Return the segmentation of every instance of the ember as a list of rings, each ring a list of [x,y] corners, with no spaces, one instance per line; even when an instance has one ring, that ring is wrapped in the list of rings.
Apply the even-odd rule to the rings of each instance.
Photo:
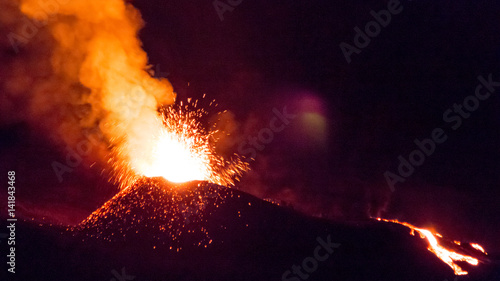
[[[186,244],[182,241],[190,241],[191,245],[205,247],[212,243],[206,225],[207,218],[226,198],[232,196],[231,190],[203,181],[195,181],[179,184],[170,182],[161,177],[151,178],[143,177],[131,186],[121,191],[77,226],[72,229],[77,236],[81,236],[83,240],[91,238],[96,238],[111,241],[125,241],[145,234],[145,240],[152,241],[152,248],[166,247],[171,250],[180,251]]]

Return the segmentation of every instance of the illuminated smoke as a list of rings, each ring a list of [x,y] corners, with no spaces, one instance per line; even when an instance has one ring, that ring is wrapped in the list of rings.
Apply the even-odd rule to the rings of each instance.
[[[170,83],[165,79],[153,78],[146,54],[137,35],[143,24],[140,14],[132,5],[121,0],[99,1],[78,0],[72,1],[54,1],[23,0],[7,2],[11,16],[4,18],[9,35],[7,42],[2,42],[4,47],[10,44],[17,54],[6,57],[10,71],[6,73],[4,87],[7,93],[0,102],[7,106],[5,115],[12,114],[11,121],[26,121],[48,133],[53,140],[72,147],[85,136],[94,140],[92,150],[91,161],[97,161],[112,170],[116,181],[126,186],[138,175],[152,176],[162,174],[157,169],[180,168],[180,160],[186,160],[187,166],[194,166],[191,177],[183,177],[182,180],[209,180],[214,178],[213,171],[201,166],[219,162],[218,169],[229,166],[226,162],[212,155],[198,155],[210,151],[207,137],[204,144],[191,144],[193,135],[175,135],[159,112],[161,107],[173,104],[176,96]],[[153,154],[174,151],[183,153],[165,158],[163,153],[161,167],[155,166]],[[186,121],[177,118],[178,126],[193,129],[192,120]],[[15,108],[15,104],[24,104],[18,112],[9,108]],[[239,175],[239,171],[232,170],[225,175]],[[229,184],[231,180],[214,181],[220,184]]]

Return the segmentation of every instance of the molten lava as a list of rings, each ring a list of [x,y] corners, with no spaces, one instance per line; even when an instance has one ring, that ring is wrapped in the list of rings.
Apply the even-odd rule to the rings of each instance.
[[[429,230],[417,227],[408,223],[395,220],[391,220],[379,218],[376,219],[379,221],[389,222],[399,224],[407,227],[411,229],[411,234],[414,235],[414,232],[417,231],[422,239],[425,238],[427,239],[429,243],[428,250],[434,254],[440,259],[453,269],[455,275],[466,275],[469,273],[463,270],[456,262],[460,261],[468,263],[475,266],[479,263],[478,259],[470,256],[453,251],[442,246],[438,241],[436,237],[443,238],[439,233],[434,233]],[[485,254],[487,253],[484,250],[479,244],[471,243],[471,247]],[[459,245],[462,244],[458,241],[454,241],[455,244]]]
[[[226,161],[220,156],[216,154],[214,146],[210,139],[215,139],[214,135],[215,131],[205,131],[198,120],[207,111],[196,109],[196,102],[192,108],[189,103],[182,108],[182,102],[178,111],[173,106],[163,111],[164,119],[163,124],[158,125],[149,142],[150,146],[144,148],[140,154],[136,154],[131,160],[131,167],[135,174],[148,177],[162,177],[171,182],[178,183],[196,180],[205,181],[225,186],[234,184],[234,179],[238,179],[242,172],[249,168],[236,154],[230,161]]]
[[[471,243],[470,245],[477,250],[481,251],[482,253],[487,254],[484,249],[483,247],[476,243]]]
[[[209,163],[207,155],[198,155],[195,150],[193,153],[190,147],[193,143],[186,143],[176,135],[169,132],[165,129],[162,129],[158,137],[156,145],[149,156],[152,160],[147,167],[142,167],[145,176],[152,177],[161,176],[173,182],[183,182],[195,180],[205,180],[209,177],[208,173]]]

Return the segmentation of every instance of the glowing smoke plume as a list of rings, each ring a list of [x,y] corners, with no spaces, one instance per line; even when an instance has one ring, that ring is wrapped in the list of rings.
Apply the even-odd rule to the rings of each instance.
[[[35,23],[41,24],[38,32],[24,48],[10,67],[14,72],[6,78],[8,91],[7,101],[17,100],[28,101],[29,110],[21,117],[35,124],[42,123],[43,130],[52,131],[53,138],[73,147],[85,129],[93,129],[99,133],[99,146],[91,156],[113,170],[115,180],[124,186],[128,185],[135,175],[163,176],[172,181],[205,180],[220,184],[232,184],[232,177],[238,177],[246,167],[241,161],[228,162],[215,155],[209,142],[210,131],[203,137],[197,121],[181,118],[180,113],[168,115],[175,120],[165,119],[159,112],[161,107],[173,104],[176,96],[170,83],[165,79],[152,78],[147,56],[137,35],[143,24],[140,14],[132,5],[120,0],[98,1],[92,0],[48,1],[44,8],[50,7],[49,14],[43,12],[39,0],[21,0],[19,10]],[[14,24],[9,28],[22,29],[22,23]],[[37,72],[24,69],[40,66]],[[75,108],[83,109],[75,118]],[[199,111],[189,117],[199,117]],[[164,169],[171,169],[165,174]]]

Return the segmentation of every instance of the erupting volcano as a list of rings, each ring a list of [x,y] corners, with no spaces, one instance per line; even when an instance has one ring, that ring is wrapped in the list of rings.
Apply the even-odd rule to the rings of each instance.
[[[208,112],[196,108],[197,102],[175,103],[176,96],[169,81],[163,78],[152,77],[153,71],[147,63],[147,55],[141,47],[137,34],[143,23],[139,13],[132,5],[121,0],[101,1],[77,0],[58,5],[47,24],[54,43],[50,61],[53,74],[42,82],[43,92],[39,96],[56,95],[62,90],[47,93],[46,87],[61,88],[61,80],[71,88],[74,96],[53,99],[57,101],[71,98],[70,103],[75,109],[83,109],[76,119],[70,118],[64,119],[59,126],[54,128],[65,142],[72,146],[76,135],[92,130],[99,136],[104,149],[91,155],[106,166],[111,166],[114,181],[125,187],[134,182],[136,177],[145,176],[152,177],[161,176],[173,182],[184,182],[192,180],[204,180],[222,185],[231,185],[247,167],[236,155],[230,160],[226,160],[214,153],[215,131],[203,128],[197,119]],[[22,12],[35,20],[40,20],[38,1],[22,0],[20,8]],[[35,113],[40,110],[33,105]]]
[[[180,184],[169,182],[161,177],[157,178],[142,178],[138,180],[131,186],[123,190],[93,213],[76,228],[76,235],[87,237],[93,237],[111,241],[126,241],[134,238],[129,236],[149,236],[154,248],[165,245],[171,250],[181,250],[183,245],[200,246],[206,247],[212,242],[206,227],[207,218],[227,196],[231,197],[232,193],[228,190],[216,185],[206,182],[196,181]]]
[[[234,180],[238,178],[249,166],[236,156],[230,161],[225,160],[215,153],[214,143],[216,139],[213,135],[215,131],[207,132],[197,120],[207,112],[201,109],[197,110],[186,105],[182,108],[182,102],[178,111],[170,107],[164,110],[164,125],[152,138],[151,146],[138,157],[133,160],[132,169],[136,174],[148,177],[156,177],[160,176],[171,182],[179,183],[196,180],[205,181],[225,186],[234,184]]]
[[[155,76],[137,33],[145,25],[138,10],[125,0],[83,0],[61,1],[48,18],[41,16],[38,0],[19,0],[19,10],[34,21],[44,22],[49,50],[44,58],[49,73],[44,77],[33,79],[33,89],[24,89],[30,97],[28,105],[30,123],[37,119],[50,120],[40,126],[65,147],[75,147],[78,141],[91,130],[93,139],[98,139],[88,156],[89,167],[96,164],[108,173],[114,196],[107,196],[92,207],[93,212],[77,226],[65,226],[55,231],[70,243],[54,246],[62,260],[72,260],[74,241],[90,241],[89,249],[77,248],[92,258],[103,254],[103,260],[121,252],[120,262],[134,264],[133,256],[146,251],[145,259],[138,262],[137,271],[153,275],[168,272],[175,278],[200,280],[212,274],[221,280],[273,280],[282,276],[306,280],[310,276],[332,276],[336,272],[357,280],[367,280],[372,272],[377,272],[377,278],[397,278],[417,272],[418,277],[448,276],[449,266],[455,275],[464,275],[492,262],[485,249],[479,243],[464,243],[447,239],[433,231],[395,220],[381,218],[341,223],[304,214],[287,204],[272,204],[235,188],[250,166],[238,153],[216,153],[217,129],[203,120],[210,112],[198,106],[198,100],[189,98],[184,102],[179,101],[169,80]],[[314,144],[303,144],[307,138],[294,140],[294,147],[306,154],[312,150],[319,155],[326,145],[326,119],[317,111],[296,116],[307,125],[318,125],[303,132],[313,134]],[[404,226],[428,241],[428,251],[409,238],[389,229],[386,222]],[[266,145],[286,127],[271,130],[277,120],[275,116],[257,135]],[[268,193],[286,196],[293,188],[309,190],[286,177],[283,192]],[[72,169],[52,165],[61,183],[61,175]],[[42,240],[55,244],[59,236],[50,232]],[[10,88],[23,88],[19,80],[10,77]],[[274,169],[268,156],[263,162],[267,173]],[[66,278],[74,272],[69,267],[56,278]],[[88,277],[100,278],[110,271],[102,266],[98,275]],[[40,243],[36,240],[34,249],[53,249]],[[89,267],[98,266],[99,262],[86,257]],[[414,269],[418,260],[423,260],[424,270]],[[190,276],[182,270],[194,271],[198,267],[204,267]],[[334,252],[325,243],[340,245]],[[434,264],[433,254],[445,264]],[[386,237],[397,238],[397,243],[391,244]],[[289,197],[300,202],[300,196],[295,194]],[[30,272],[28,276],[34,280],[38,274]],[[366,273],[355,272],[365,265]],[[60,107],[65,113],[52,113]],[[78,221],[90,213],[88,208]],[[37,269],[46,267],[43,260]],[[270,138],[261,138],[266,131]],[[154,251],[158,251],[161,258],[154,256]],[[90,274],[78,268],[80,274]],[[313,178],[305,172],[304,178]],[[401,251],[406,245],[410,251]],[[70,115],[78,109],[79,114]],[[385,260],[377,261],[381,255]],[[265,150],[261,145],[257,150]]]

